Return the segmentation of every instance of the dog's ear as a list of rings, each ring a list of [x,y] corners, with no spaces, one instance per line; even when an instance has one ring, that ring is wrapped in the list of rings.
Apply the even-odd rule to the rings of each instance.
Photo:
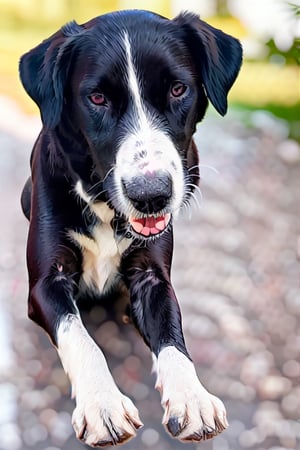
[[[227,95],[238,74],[242,61],[242,47],[238,40],[211,26],[205,22],[199,19],[197,15],[190,13],[182,13],[174,19],[174,22],[183,29],[185,41],[190,51],[196,67],[197,72],[200,74],[207,97],[215,108],[221,115],[225,115],[227,111]]]
[[[19,66],[20,76],[23,85],[28,94],[37,104],[40,110],[42,121],[45,127],[52,130],[59,122],[63,106],[64,96],[64,90],[66,83],[70,66],[74,39],[84,29],[75,22],[71,22],[63,27],[63,28],[36,47],[21,57]]]

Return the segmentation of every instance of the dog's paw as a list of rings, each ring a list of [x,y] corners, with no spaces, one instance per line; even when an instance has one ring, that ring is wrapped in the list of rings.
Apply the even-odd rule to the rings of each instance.
[[[193,363],[187,359],[187,357],[173,347],[167,347],[159,354],[157,368],[157,379],[156,388],[160,391],[162,398],[162,405],[164,409],[163,423],[170,435],[184,442],[192,442],[210,439],[222,432],[228,425],[226,417],[226,411],[222,401],[208,392],[201,384],[196,374]]]
[[[110,445],[117,445],[129,440],[136,435],[136,430],[142,426],[137,410],[130,399],[120,392],[112,377],[103,354],[88,334],[79,317],[74,316],[63,321],[58,330],[58,352],[61,358],[64,368],[70,379],[72,387],[72,397],[76,399],[76,407],[73,414],[72,421],[76,436],[87,444],[93,447],[102,447]]]
[[[205,392],[194,387],[192,391],[188,388],[183,390],[180,394],[170,394],[168,399],[163,401],[165,411],[163,419],[163,423],[171,436],[179,439],[185,442],[191,442],[210,439],[223,431],[228,426],[227,422],[225,409],[223,403],[216,397],[204,390]]]
[[[77,405],[73,413],[72,422],[77,438],[83,441],[88,445],[92,447],[102,447],[121,444],[133,438],[136,434],[136,430],[142,426],[137,409],[133,404],[131,400],[116,389],[114,393],[103,392],[93,393],[95,394],[84,399],[77,400]],[[105,385],[101,388],[105,391]]]

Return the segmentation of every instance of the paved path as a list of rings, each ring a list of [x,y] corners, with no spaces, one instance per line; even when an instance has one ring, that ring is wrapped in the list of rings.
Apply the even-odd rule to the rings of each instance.
[[[227,406],[230,428],[218,438],[198,445],[184,445],[168,438],[160,423],[162,413],[158,393],[154,391],[150,354],[131,327],[115,325],[101,308],[94,308],[85,319],[108,358],[114,376],[120,386],[136,403],[145,425],[136,439],[123,446],[124,450],[166,450],[187,448],[201,450],[237,450],[248,449],[267,450],[300,449],[300,225],[299,210],[300,188],[300,147],[288,140],[286,125],[259,111],[243,120],[252,126],[247,128],[240,122],[242,115],[230,115],[224,119],[210,115],[199,128],[196,138],[201,156],[201,191],[190,215],[188,210],[184,218],[176,224],[176,241],[173,280],[183,311],[186,340],[201,379],[208,389],[222,398]],[[0,142],[1,146],[0,171],[1,204],[0,303],[0,450],[79,450],[85,447],[74,438],[70,423],[73,403],[69,398],[69,385],[55,353],[44,333],[26,318],[27,287],[24,256],[27,224],[20,211],[19,194],[27,175],[30,150],[38,128],[37,120],[26,117],[15,107],[4,99],[0,99]]]

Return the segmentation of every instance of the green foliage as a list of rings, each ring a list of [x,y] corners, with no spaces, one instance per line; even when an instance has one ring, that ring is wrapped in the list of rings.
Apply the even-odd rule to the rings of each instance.
[[[300,102],[293,105],[286,105],[271,103],[265,105],[261,109],[269,112],[275,116],[286,121],[288,125],[289,129],[289,137],[296,140],[300,143]],[[243,103],[236,102],[232,107],[245,113],[257,111],[257,107],[253,105],[247,105]]]
[[[266,44],[268,51],[268,59],[275,59],[279,57],[285,64],[296,64],[300,65],[300,38],[296,37],[293,42],[289,50],[285,51],[280,50],[273,39],[269,40]],[[292,3],[288,3],[295,17],[300,17],[300,6]]]
[[[293,12],[295,16],[300,16],[300,6],[296,4],[288,2],[288,4],[291,8],[291,9]]]
[[[276,45],[275,41],[272,39],[267,42],[266,45],[268,49],[268,59],[274,59],[280,57],[281,60],[286,64],[296,64],[300,65],[300,39],[296,38],[293,43],[289,50],[285,51],[281,51]]]

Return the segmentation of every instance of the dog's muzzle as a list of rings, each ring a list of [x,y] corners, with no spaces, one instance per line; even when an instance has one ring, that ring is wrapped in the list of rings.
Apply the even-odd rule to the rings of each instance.
[[[127,180],[122,181],[123,190],[124,194],[137,212],[136,217],[132,216],[129,218],[129,222],[135,232],[136,233],[145,237],[156,235],[164,231],[167,227],[171,217],[170,213],[166,212],[172,197],[172,181],[169,175],[164,172],[150,172],[143,175],[135,176]]]

